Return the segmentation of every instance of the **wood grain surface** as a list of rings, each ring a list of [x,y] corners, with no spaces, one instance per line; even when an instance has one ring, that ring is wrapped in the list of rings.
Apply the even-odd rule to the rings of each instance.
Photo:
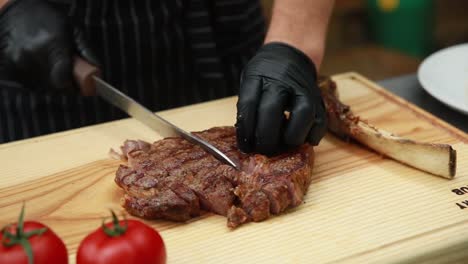
[[[468,191],[468,135],[383,90],[354,72],[335,76],[341,97],[361,117],[381,128],[409,138],[425,141],[452,144],[458,155],[457,176],[452,180],[436,177],[385,158],[352,142],[344,142],[328,134],[316,149],[316,159],[312,183],[303,205],[261,223],[251,223],[232,231],[226,228],[226,218],[211,214],[206,214],[187,223],[177,223],[165,221],[146,221],[161,232],[167,246],[169,263],[377,263],[434,261],[435,257],[426,257],[437,252],[438,263],[451,259],[461,261],[468,256],[462,249],[468,240],[468,193],[464,194],[462,186]],[[109,159],[107,155],[110,148],[117,148],[126,139],[156,140],[161,137],[132,118],[8,144],[0,145],[0,226],[15,221],[22,203],[26,202],[26,218],[43,222],[57,232],[66,242],[72,264],[78,244],[85,235],[98,227],[110,208],[121,210],[119,202],[122,193],[113,180],[119,162]],[[214,126],[234,124],[236,97],[165,111],[160,114],[189,131],[201,130]]]

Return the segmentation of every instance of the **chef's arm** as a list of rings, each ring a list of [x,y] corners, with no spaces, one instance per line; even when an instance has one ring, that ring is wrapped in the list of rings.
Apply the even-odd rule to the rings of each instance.
[[[315,64],[318,69],[322,61],[323,56],[328,22],[334,5],[334,0],[275,0],[271,23],[264,43],[275,42],[281,42],[289,44],[297,48],[306,54]]]
[[[9,0],[0,0],[0,8],[2,8],[8,1]]]

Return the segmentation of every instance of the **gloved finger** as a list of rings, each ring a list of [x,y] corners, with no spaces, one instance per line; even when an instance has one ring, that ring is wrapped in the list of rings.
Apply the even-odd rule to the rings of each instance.
[[[49,63],[50,67],[49,76],[49,84],[52,89],[66,92],[70,92],[74,90],[74,84],[72,72],[72,63],[71,52],[67,49],[60,46],[56,46],[56,49],[49,54]]]
[[[249,77],[241,79],[239,97],[237,104],[237,113],[236,130],[238,146],[241,151],[248,153],[253,151],[255,140],[255,133],[257,109],[261,94],[262,80],[258,77]]]
[[[314,122],[316,112],[315,107],[313,103],[309,98],[302,96],[297,96],[294,100],[293,105],[291,109],[289,119],[287,123],[284,135],[284,143],[289,147],[297,147],[305,142]]]
[[[318,145],[321,140],[324,136],[327,130],[328,121],[327,116],[327,115],[324,104],[322,100],[320,100],[320,103],[316,105],[316,109],[315,118],[313,125],[309,133],[308,138],[308,142],[315,146]]]
[[[5,56],[1,56],[0,59],[0,80],[9,80],[11,77],[11,70],[13,67],[14,66],[10,64],[12,63],[8,63],[7,58],[6,60]],[[1,53],[0,55],[2,55]]]
[[[73,30],[73,35],[75,43],[76,49],[79,55],[80,56],[87,61],[95,66],[100,67],[99,61],[90,47],[86,39],[83,31],[79,27],[75,27]]]
[[[280,149],[282,141],[281,134],[283,128],[283,124],[285,119],[284,114],[289,98],[289,94],[286,88],[265,81],[264,86],[264,91],[262,94],[260,103],[258,107],[256,134],[256,143],[255,147],[258,152],[269,155],[277,153]]]

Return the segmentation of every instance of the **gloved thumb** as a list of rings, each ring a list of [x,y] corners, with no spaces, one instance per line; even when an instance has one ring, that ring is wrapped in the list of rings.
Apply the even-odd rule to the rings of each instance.
[[[52,88],[57,91],[59,90],[63,92],[70,92],[74,90],[74,85],[72,77],[72,62],[70,56],[59,56],[51,59],[50,79],[49,80]]]
[[[7,61],[5,57],[6,56],[1,56],[0,59],[0,80],[8,80],[10,76],[9,72],[12,67],[11,65],[8,65]]]
[[[73,35],[75,43],[76,50],[79,56],[80,56],[87,61],[95,66],[99,68],[101,66],[100,65],[99,61],[90,47],[82,29],[78,27],[74,27],[73,31]]]

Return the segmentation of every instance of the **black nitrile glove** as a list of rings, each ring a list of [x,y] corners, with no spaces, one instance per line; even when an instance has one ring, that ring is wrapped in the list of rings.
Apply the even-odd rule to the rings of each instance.
[[[85,42],[81,30],[71,27],[65,14],[53,5],[44,0],[11,0],[0,11],[0,80],[14,81],[22,84],[26,87],[38,87],[57,92],[69,92],[74,90],[74,80],[72,76],[73,56],[77,54],[94,64],[98,63]]]
[[[325,109],[320,91],[317,85],[317,76],[316,69],[312,61],[298,49],[282,43],[270,43],[263,46],[244,68],[241,78],[239,97],[237,105],[237,139],[240,150],[246,152],[257,152],[269,155],[274,154],[286,149],[296,147],[306,142],[317,145],[325,134],[327,122]],[[290,112],[289,119],[284,115],[285,110]]]

